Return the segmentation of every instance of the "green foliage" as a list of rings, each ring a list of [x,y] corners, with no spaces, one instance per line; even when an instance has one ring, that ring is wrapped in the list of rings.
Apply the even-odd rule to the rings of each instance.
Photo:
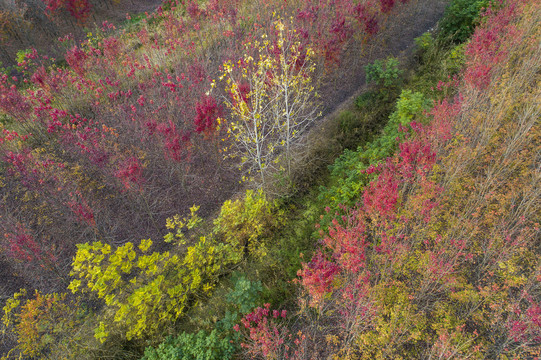
[[[14,66],[3,66],[3,64],[0,60],[0,75],[3,75],[10,76],[13,70],[16,70],[16,67]]]
[[[350,129],[356,126],[358,122],[358,118],[357,114],[354,113],[346,110],[347,111],[342,111],[338,116],[337,120],[342,131],[346,132]]]
[[[233,288],[226,294],[227,309],[222,319],[216,322],[216,328],[227,337],[234,342],[239,340],[237,332],[232,329],[237,324],[238,324],[242,316],[250,312],[260,304],[263,287],[261,281],[251,281],[243,274],[235,272],[232,276]]]
[[[427,51],[435,46],[435,40],[431,32],[425,32],[420,36],[414,39],[415,44],[418,49],[422,51]]]
[[[451,78],[458,74],[465,64],[465,49],[466,43],[457,44],[453,44],[439,37],[435,37],[432,33],[428,32],[415,39],[416,45],[416,57],[419,62],[419,65],[412,77],[409,86],[417,91],[427,94],[434,99],[442,99],[445,97],[452,96],[453,87],[434,88],[439,81],[445,82],[449,82]]]
[[[442,64],[445,70],[450,74],[457,74],[462,69],[465,64],[465,52],[466,44],[458,44],[449,50],[446,57],[443,59]]]
[[[146,17],[145,13],[139,13],[137,14],[133,14],[128,17],[121,26],[124,27],[128,28],[131,26],[137,25],[138,24],[144,19],[146,19]]]
[[[439,37],[446,40],[456,43],[461,43],[467,40],[473,32],[475,27],[479,22],[479,17],[482,9],[488,7],[492,0],[453,0],[447,9],[442,19],[439,24]]]
[[[17,51],[15,60],[16,60],[17,63],[21,63],[27,60],[27,55],[31,54],[32,53],[32,49],[23,49],[25,50],[21,50]]]
[[[396,105],[396,110],[389,118],[389,127],[393,126],[397,129],[397,125],[408,125],[414,118],[423,114],[423,112],[429,110],[433,102],[426,98],[424,94],[417,92],[413,92],[410,90],[403,90]]]
[[[262,290],[262,285],[260,281],[253,282],[249,280],[243,275],[235,272],[232,277],[234,284],[234,288],[227,294],[226,298],[228,302],[236,307],[241,314],[249,313],[251,310],[257,306],[259,297]]]
[[[231,359],[236,350],[235,345],[231,344],[229,338],[225,337],[221,337],[217,330],[215,329],[209,333],[205,331],[200,331],[196,334],[184,332],[175,338],[169,337],[162,343],[157,348],[149,347],[145,349],[145,354],[142,360],[223,360],[227,360]]]
[[[373,105],[379,98],[377,93],[373,91],[367,91],[360,95],[355,99],[355,103],[356,107],[360,110],[363,110]]]
[[[180,254],[149,252],[152,243],[151,239],[141,241],[137,249],[131,242],[114,249],[109,245],[99,242],[78,245],[78,250],[72,265],[71,275],[75,278],[68,288],[74,292],[89,292],[104,300],[105,304],[110,310],[103,312],[102,321],[96,330],[95,337],[104,342],[115,324],[118,328],[119,332],[129,340],[133,338],[140,338],[158,333],[184,313],[187,307],[196,303],[198,298],[208,295],[215,285],[219,276],[225,272],[228,265],[237,263],[241,258],[239,251],[234,245],[219,243],[202,235],[192,246],[184,247]],[[196,210],[192,210],[192,218],[185,222],[177,218],[168,220],[168,228],[177,231],[174,235],[166,234],[166,239],[183,238],[181,230],[184,226],[194,226],[198,221],[194,214]]]
[[[227,303],[230,308],[226,312],[223,318],[215,324],[215,328],[210,332],[202,330],[196,333],[183,332],[177,338],[169,337],[157,347],[149,347],[145,349],[145,355],[142,360],[168,360],[172,359],[193,360],[212,360],[231,359],[233,355],[238,349],[238,343],[239,337],[237,332],[233,330],[233,326],[238,323],[242,315],[248,313],[256,307],[259,301],[262,285],[259,281],[253,282],[247,279],[245,275],[237,273],[232,274],[233,287],[226,296]]]
[[[331,212],[324,216],[321,226],[325,227],[334,215],[336,211],[340,211],[340,205],[353,206],[365,187],[374,177],[363,172],[370,166],[377,164],[393,154],[397,148],[400,139],[404,138],[404,133],[399,130],[401,126],[407,125],[413,120],[422,119],[424,111],[430,109],[431,101],[421,93],[403,90],[396,105],[396,110],[390,115],[389,120],[381,135],[372,141],[354,151],[346,149],[330,168],[333,185],[326,187],[321,187],[319,197],[320,201],[328,206]]]
[[[178,339],[168,336],[157,348],[151,347],[147,347],[145,350],[144,356],[141,360],[172,360],[181,359],[181,351],[180,346],[182,345]]]
[[[223,205],[221,209],[220,214],[214,222],[216,235],[225,243],[244,250],[245,255],[249,254],[260,259],[264,257],[267,253],[267,245],[264,240],[283,222],[283,212],[278,210],[277,203],[268,201],[266,196],[262,190],[254,191],[248,190],[243,199],[233,201],[227,200]]]
[[[402,71],[398,68],[399,64],[399,60],[393,57],[388,57],[385,61],[381,60],[377,60],[373,63],[365,66],[366,78],[367,83],[373,83],[380,87],[390,88],[397,85],[399,81],[399,78],[402,73]]]
[[[324,206],[318,199],[319,191],[312,191],[312,194],[305,198],[305,206],[300,209],[296,209],[296,219],[288,224],[282,236],[280,236],[279,251],[280,257],[283,261],[287,275],[286,279],[291,279],[297,276],[297,272],[301,267],[302,257],[306,255],[309,257],[314,244],[320,236],[315,230],[315,225],[319,219],[321,210]]]

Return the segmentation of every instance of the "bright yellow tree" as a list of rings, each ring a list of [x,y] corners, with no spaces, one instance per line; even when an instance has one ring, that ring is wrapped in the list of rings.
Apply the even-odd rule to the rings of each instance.
[[[231,112],[232,118],[228,125],[228,131],[236,141],[234,155],[240,156],[243,164],[247,165],[250,174],[254,171],[259,173],[261,183],[265,185],[265,172],[280,162],[278,155],[284,155],[288,176],[291,171],[292,154],[299,139],[310,123],[318,117],[317,95],[312,75],[315,71],[314,54],[312,49],[303,47],[294,30],[289,30],[280,19],[274,22],[273,40],[266,34],[262,35],[261,40],[246,45],[247,54],[251,53],[255,55],[245,55],[243,59],[236,64],[230,61],[226,62],[220,80],[226,80],[226,90],[231,96],[224,101]]]

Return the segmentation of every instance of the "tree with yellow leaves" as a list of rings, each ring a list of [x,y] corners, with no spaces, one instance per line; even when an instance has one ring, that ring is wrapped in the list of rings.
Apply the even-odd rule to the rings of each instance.
[[[243,165],[248,165],[248,173],[259,172],[262,186],[265,184],[265,174],[269,169],[278,167],[282,170],[284,157],[287,174],[291,174],[291,162],[295,144],[311,122],[318,117],[317,95],[312,75],[315,70],[314,53],[312,49],[303,47],[295,31],[287,28],[281,19],[274,22],[274,27],[269,40],[269,35],[263,34],[260,40],[246,45],[247,54],[252,53],[256,56],[246,55],[236,64],[230,61],[225,62],[220,80],[226,80],[226,90],[231,97],[224,100],[231,113],[233,119],[228,123],[228,132],[234,139],[236,148],[233,154],[241,156]]]

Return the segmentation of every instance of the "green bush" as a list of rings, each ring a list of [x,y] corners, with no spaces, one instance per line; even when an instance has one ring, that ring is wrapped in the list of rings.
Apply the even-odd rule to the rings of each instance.
[[[243,275],[235,272],[232,276],[232,280],[234,283],[234,288],[226,295],[227,302],[233,306],[241,314],[245,314],[250,312],[257,306],[260,294],[262,290],[262,285],[260,281],[253,282],[249,280]]]
[[[150,347],[146,347],[143,360],[227,360],[231,359],[237,348],[231,343],[229,338],[225,337],[221,337],[217,330],[215,329],[209,333],[205,331],[200,331],[196,334],[184,332],[175,338],[169,337],[156,348]]]
[[[365,110],[365,108],[369,108],[374,105],[374,104],[378,99],[378,94],[375,92],[371,91],[367,91],[360,95],[355,99],[355,104],[358,110]]]
[[[417,92],[413,92],[410,90],[403,90],[396,105],[396,111],[390,116],[389,121],[392,127],[396,127],[399,125],[408,125],[416,116],[420,116],[431,107],[432,101],[426,98],[424,94]]]
[[[432,32],[425,32],[420,36],[414,39],[415,44],[418,50],[423,51],[427,51],[435,46],[435,40],[431,33]]]
[[[262,288],[261,282],[248,280],[244,274],[234,273],[232,277],[233,287],[225,297],[229,308],[222,319],[216,323],[214,328],[210,332],[202,330],[196,333],[183,332],[175,338],[170,336],[163,342],[155,348],[150,346],[145,349],[145,354],[142,360],[226,360],[231,359],[233,355],[238,349],[239,337],[238,333],[232,327],[238,323],[243,315],[250,312],[258,305]]]
[[[373,63],[365,66],[366,78],[367,83],[371,83],[375,84],[380,87],[389,88],[398,85],[402,71],[398,68],[399,64],[399,60],[393,57],[388,57],[385,61],[377,60]]]
[[[358,117],[355,113],[345,110],[347,111],[342,111],[338,116],[338,120],[341,131],[346,133],[350,131],[350,130],[358,125]]]
[[[453,0],[447,9],[439,25],[439,37],[448,41],[455,43],[461,43],[465,41],[470,37],[479,21],[480,14],[482,9],[487,7],[492,2],[489,0]]]
[[[417,66],[409,81],[408,87],[425,94],[435,100],[441,100],[448,97],[453,97],[456,87],[452,86],[435,87],[439,82],[448,83],[454,76],[459,74],[465,63],[465,53],[466,43],[454,44],[435,36],[432,33],[428,32],[416,39],[416,56]]]
[[[13,122],[13,120],[9,115],[5,114],[1,114],[0,112],[0,129],[2,129],[2,127],[8,124],[14,123]]]

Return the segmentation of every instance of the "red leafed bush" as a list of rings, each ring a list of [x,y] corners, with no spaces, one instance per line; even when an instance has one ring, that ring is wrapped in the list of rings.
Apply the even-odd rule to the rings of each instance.
[[[88,203],[79,190],[69,193],[70,200],[66,203],[72,211],[76,217],[80,222],[85,223],[92,227],[96,225],[94,216],[94,212]]]
[[[395,0],[380,0],[380,4],[381,10],[383,13],[387,13],[391,11],[395,4]]]
[[[483,89],[487,87],[491,81],[492,69],[507,58],[509,50],[514,43],[511,39],[516,39],[521,35],[514,25],[510,24],[511,19],[516,15],[516,4],[511,4],[495,14],[491,8],[485,12],[485,18],[490,18],[486,25],[476,30],[472,38],[466,49],[466,53],[468,61],[468,65],[465,72],[464,77],[467,84]]]
[[[281,321],[287,317],[287,311],[283,310],[270,310],[270,304],[266,303],[263,307],[259,307],[252,312],[244,316],[241,320],[241,325],[235,325],[234,330],[245,336],[241,344],[247,356],[268,359],[283,359],[300,360],[305,358],[305,353],[304,348],[306,344],[306,336],[300,332],[295,336],[291,334],[288,328]]]
[[[188,132],[183,132],[182,134],[177,131],[176,126],[172,121],[168,121],[170,122],[158,124],[155,130],[163,136],[165,154],[167,158],[172,160],[176,162],[181,162],[189,158],[190,150],[190,138],[191,134]]]
[[[80,21],[85,21],[90,14],[91,8],[92,6],[88,0],[42,0],[47,6],[47,10],[51,13],[55,15],[58,11],[63,10],[67,11],[70,15],[74,17]]]
[[[537,344],[541,342],[541,303],[535,301],[532,296],[527,296],[528,306],[525,310],[521,310],[518,306],[515,310],[515,315],[518,319],[509,321],[509,336],[516,342],[520,342],[529,344]]]
[[[42,252],[39,246],[34,239],[29,230],[19,223],[16,223],[13,233],[6,233],[5,236],[7,239],[9,246],[9,251],[13,257],[20,260],[25,261],[31,262],[35,260],[39,260]]]
[[[332,286],[335,275],[339,273],[340,269],[339,265],[328,259],[327,256],[318,250],[309,263],[303,264],[303,268],[299,270],[297,275],[300,277],[300,281],[303,287],[307,290],[311,297],[310,304],[312,306],[317,306],[325,295],[332,291]]]
[[[144,182],[143,173],[143,168],[139,160],[135,157],[131,157],[121,163],[115,175],[122,183],[126,191],[135,187],[137,188],[141,186]]]
[[[353,9],[354,15],[358,22],[364,26],[364,30],[366,31],[368,35],[375,35],[379,30],[378,20],[375,15],[370,11],[369,7],[365,4],[357,4]]]
[[[23,96],[17,89],[16,85],[11,83],[9,77],[5,73],[0,76],[0,109],[10,115],[16,117],[20,116],[23,117],[27,116],[31,109],[28,99]]]
[[[213,132],[217,125],[216,121],[223,115],[223,107],[220,105],[218,105],[214,97],[206,95],[196,104],[196,112],[197,114],[194,120],[195,128],[196,133],[208,133]]]

